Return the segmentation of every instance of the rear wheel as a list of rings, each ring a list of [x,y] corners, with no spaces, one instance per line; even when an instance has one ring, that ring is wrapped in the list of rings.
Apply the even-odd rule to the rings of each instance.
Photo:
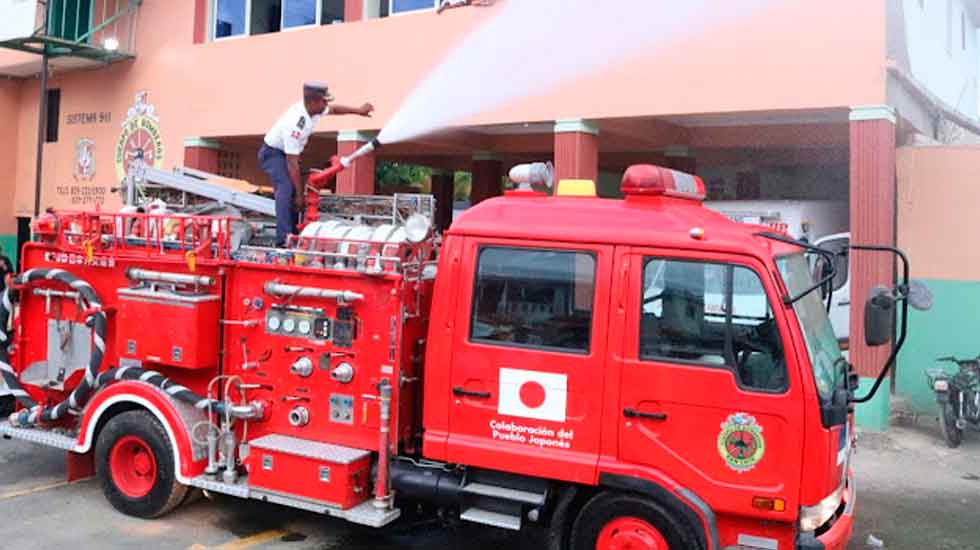
[[[96,471],[107,500],[118,510],[128,515],[144,518],[159,517],[171,511],[182,502],[187,492],[187,487],[177,482],[172,445],[163,427],[155,417],[146,411],[128,411],[110,419],[101,432],[96,445]]]
[[[700,546],[691,530],[666,509],[657,503],[637,496],[604,493],[595,497],[584,506],[572,529],[571,550],[698,550]]]
[[[956,448],[961,444],[963,433],[961,429],[957,427],[956,421],[957,417],[954,407],[952,403],[942,403],[939,417],[940,425],[947,446],[951,448]]]

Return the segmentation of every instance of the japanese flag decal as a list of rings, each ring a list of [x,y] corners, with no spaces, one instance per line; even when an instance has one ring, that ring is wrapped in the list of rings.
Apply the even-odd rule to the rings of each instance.
[[[499,392],[498,413],[512,416],[559,422],[564,422],[566,418],[567,394],[567,375],[517,369],[501,368],[499,374]]]

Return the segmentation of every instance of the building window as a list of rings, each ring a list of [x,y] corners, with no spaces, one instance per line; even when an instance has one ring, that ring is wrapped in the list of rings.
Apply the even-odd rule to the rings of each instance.
[[[47,92],[46,137],[46,142],[53,143],[58,141],[60,117],[60,89],[49,89]]]
[[[389,11],[390,14],[395,14],[421,10],[438,8],[439,0],[390,0]]]
[[[590,348],[596,265],[595,256],[589,253],[539,249],[488,247],[480,250],[474,292],[470,334],[471,340],[486,344],[539,348],[580,353],[587,353]]]
[[[243,35],[245,32],[247,16],[247,0],[216,0],[213,35],[215,39]]]
[[[961,14],[961,49],[966,52],[967,46],[967,20],[966,11]]]
[[[345,0],[214,0],[212,12],[214,21],[212,31],[214,40],[237,36],[273,33],[285,29],[339,23],[344,21]]]
[[[319,2],[316,0],[283,0],[282,15],[282,28],[287,28],[309,26],[317,24],[318,18],[318,8]]]
[[[946,25],[946,50],[948,55],[952,57],[953,29],[953,0],[947,0]]]

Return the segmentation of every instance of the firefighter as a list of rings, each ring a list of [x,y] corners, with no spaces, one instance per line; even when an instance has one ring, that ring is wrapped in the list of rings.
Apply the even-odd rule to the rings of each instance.
[[[264,142],[258,153],[259,166],[269,175],[274,189],[277,222],[276,235],[276,246],[285,246],[288,235],[295,234],[298,214],[303,205],[304,191],[299,168],[299,156],[303,151],[320,118],[325,115],[343,115],[354,114],[370,118],[374,109],[372,103],[365,103],[359,107],[353,107],[335,104],[326,84],[318,82],[306,82],[303,87],[303,101],[291,105],[264,137]]]

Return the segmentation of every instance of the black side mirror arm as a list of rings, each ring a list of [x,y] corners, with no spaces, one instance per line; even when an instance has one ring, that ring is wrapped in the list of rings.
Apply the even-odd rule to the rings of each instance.
[[[873,399],[886,376],[893,370],[896,359],[906,340],[908,319],[909,301],[905,299],[909,286],[909,262],[905,253],[893,246],[851,245],[852,250],[892,253],[900,259],[902,264],[901,284],[896,289],[899,296],[897,301],[901,303],[901,315],[899,336],[897,342],[874,384],[867,394],[862,397],[855,397],[851,399],[851,403],[863,403]]]

